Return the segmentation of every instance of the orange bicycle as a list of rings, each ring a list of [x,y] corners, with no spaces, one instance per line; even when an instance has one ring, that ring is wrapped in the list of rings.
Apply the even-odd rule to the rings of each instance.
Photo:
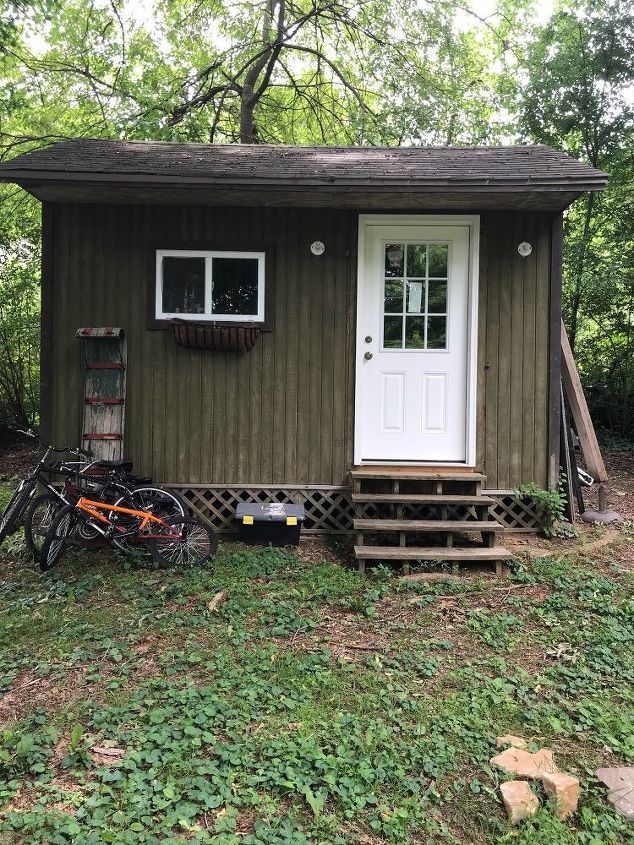
[[[182,566],[204,564],[215,554],[219,541],[212,528],[198,519],[181,516],[163,517],[155,515],[150,510],[139,510],[81,497],[74,504],[63,507],[53,521],[46,535],[40,556],[40,568],[45,572],[54,566],[68,547],[80,544],[81,532],[87,526],[102,536],[111,546],[129,548],[136,544],[147,549],[155,561],[163,565]]]

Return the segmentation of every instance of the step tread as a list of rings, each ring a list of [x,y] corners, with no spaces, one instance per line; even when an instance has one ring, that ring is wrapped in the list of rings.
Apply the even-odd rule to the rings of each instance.
[[[466,482],[486,480],[486,475],[480,473],[467,471],[459,472],[427,472],[411,470],[400,472],[385,470],[373,471],[369,470],[350,470],[351,477],[357,479],[384,479],[396,481],[406,480],[429,481],[459,481]]]
[[[513,554],[503,546],[496,546],[488,548],[482,547],[452,547],[448,548],[440,547],[407,547],[385,546],[354,546],[355,558],[364,560],[375,559],[396,560],[409,559],[430,560],[459,560],[476,561],[481,560],[488,561],[513,559]]]
[[[354,530],[384,531],[450,532],[455,531],[469,532],[494,531],[502,530],[502,526],[496,520],[473,520],[469,521],[461,520],[427,520],[405,519],[354,519]]]
[[[411,503],[440,505],[445,504],[486,505],[494,504],[495,500],[489,496],[441,494],[416,494],[406,493],[400,494],[388,493],[353,493],[351,497],[353,502],[368,503]]]

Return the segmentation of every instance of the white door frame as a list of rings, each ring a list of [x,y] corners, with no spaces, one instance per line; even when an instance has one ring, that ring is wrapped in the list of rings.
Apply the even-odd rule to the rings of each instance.
[[[355,387],[354,465],[382,465],[387,464],[408,466],[460,466],[475,467],[476,461],[477,368],[477,350],[479,255],[480,215],[448,215],[359,214],[358,237],[357,308]],[[469,227],[467,350],[466,451],[466,462],[362,460],[361,427],[361,403],[359,387],[363,360],[360,336],[366,333],[361,331],[361,309],[360,294],[365,273],[365,251],[367,230],[373,226],[413,226],[440,225],[447,226],[456,225]]]

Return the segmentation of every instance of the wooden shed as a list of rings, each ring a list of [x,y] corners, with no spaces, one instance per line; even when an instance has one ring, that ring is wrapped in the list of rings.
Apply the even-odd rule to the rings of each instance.
[[[124,449],[139,471],[182,490],[194,506],[219,528],[230,528],[239,501],[289,500],[305,504],[308,530],[352,531],[354,518],[360,545],[376,523],[396,536],[401,551],[410,544],[406,533],[430,517],[460,523],[496,520],[508,529],[533,526],[535,508],[512,497],[512,490],[529,481],[553,489],[558,479],[562,211],[583,192],[603,189],[606,175],[545,146],[481,148],[351,148],[185,144],[80,139],[57,144],[0,164],[0,181],[18,183],[43,203],[42,348],[42,427],[54,442],[76,441],[84,436],[85,364],[74,335],[79,327],[121,327],[127,340]]]

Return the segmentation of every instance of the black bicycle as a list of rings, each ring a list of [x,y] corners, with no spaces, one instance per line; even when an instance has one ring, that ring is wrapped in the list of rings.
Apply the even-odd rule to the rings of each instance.
[[[68,453],[84,458],[84,462],[92,456],[78,448],[68,447],[61,449],[50,446],[44,446],[44,452],[39,461],[27,477],[21,481],[11,496],[7,505],[0,516],[0,542],[18,530],[22,522],[22,518],[29,503],[40,485],[45,487],[52,494],[59,495],[58,490],[48,481],[48,460],[53,452]],[[38,439],[37,434],[30,429],[25,431],[19,429],[17,432],[34,439]],[[68,472],[75,471],[69,467]]]
[[[165,518],[189,516],[186,503],[174,493],[152,484],[150,479],[132,475],[132,462],[127,460],[92,460],[91,453],[72,447],[58,448],[42,444],[44,451],[38,463],[27,477],[16,488],[0,519],[0,542],[24,524],[26,544],[36,561],[38,561],[45,536],[59,511],[63,506],[74,506],[80,497],[88,495],[116,505],[147,509]],[[87,545],[99,538],[99,534],[85,524],[79,534],[77,540]],[[61,461],[49,465],[48,460],[52,453],[69,453],[80,457],[78,461]],[[19,430],[27,436],[38,440],[36,432]],[[62,480],[52,482],[50,474],[57,474]],[[44,488],[45,492],[35,495],[38,488]]]

